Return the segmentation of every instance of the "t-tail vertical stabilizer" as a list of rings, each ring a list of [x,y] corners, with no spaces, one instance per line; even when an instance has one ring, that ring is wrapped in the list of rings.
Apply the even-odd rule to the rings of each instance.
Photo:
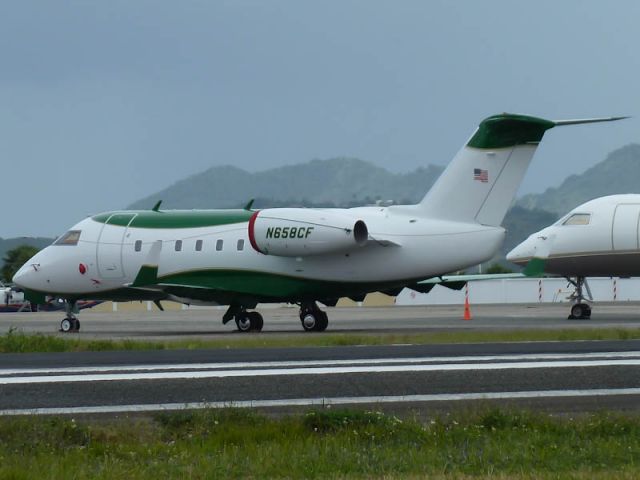
[[[530,116],[504,113],[486,118],[481,123],[466,145],[460,150],[437,181],[426,195],[419,205],[428,216],[466,222],[477,222],[484,225],[499,226],[514,198],[538,145],[546,131],[556,126],[619,120],[627,117],[615,117],[554,121]]]

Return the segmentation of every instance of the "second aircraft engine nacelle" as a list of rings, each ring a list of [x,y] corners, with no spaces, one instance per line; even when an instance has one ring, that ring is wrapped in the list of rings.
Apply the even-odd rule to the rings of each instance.
[[[365,244],[368,239],[368,230],[364,221],[356,219],[343,214],[320,210],[288,208],[277,208],[258,211],[250,218],[248,235],[251,245],[256,251],[268,255],[294,257],[344,252],[357,248]]]

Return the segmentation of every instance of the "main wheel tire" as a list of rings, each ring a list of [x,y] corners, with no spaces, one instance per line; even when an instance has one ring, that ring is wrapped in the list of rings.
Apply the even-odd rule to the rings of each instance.
[[[248,313],[244,313],[244,314],[236,316],[235,320],[238,330],[242,332],[248,332],[250,331],[252,327],[252,323],[250,317]]]
[[[315,312],[308,311],[301,315],[301,322],[304,330],[308,332],[311,331],[315,331],[318,323],[318,319]]]
[[[326,330],[326,329],[328,325],[328,317],[327,313],[322,311],[318,311],[317,316],[317,320],[315,328],[315,331],[321,332]]]
[[[575,319],[580,319],[587,318],[589,317],[585,315],[588,310],[590,315],[590,310],[587,305],[580,303],[577,304],[573,305],[571,308],[571,313],[570,317],[572,317]]]
[[[69,318],[65,318],[61,321],[60,326],[60,331],[66,333],[72,331],[73,325],[73,319]]]
[[[75,318],[72,323],[73,323],[72,331],[77,332],[80,330],[80,323],[79,319]]]
[[[253,331],[259,332],[262,330],[263,326],[263,319],[262,315],[258,312],[250,312],[246,315],[250,318],[249,319],[251,325],[250,329]]]

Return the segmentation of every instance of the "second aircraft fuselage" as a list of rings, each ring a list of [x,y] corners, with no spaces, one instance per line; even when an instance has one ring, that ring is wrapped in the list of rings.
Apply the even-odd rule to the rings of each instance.
[[[544,272],[567,276],[636,276],[640,270],[640,194],[625,194],[601,197],[580,205],[552,225],[535,233],[508,253],[507,260],[524,265],[534,257],[545,259]]]

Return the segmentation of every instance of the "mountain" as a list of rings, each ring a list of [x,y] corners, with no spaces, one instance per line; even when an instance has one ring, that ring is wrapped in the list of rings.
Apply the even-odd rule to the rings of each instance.
[[[244,206],[250,199],[255,198],[257,207],[310,205],[319,206],[351,206],[372,203],[378,200],[393,200],[397,203],[415,203],[421,199],[443,170],[443,167],[431,165],[408,173],[397,174],[362,160],[351,158],[336,158],[325,160],[315,160],[305,163],[281,167],[254,173],[232,166],[213,167],[205,171],[181,180],[158,192],[132,204],[127,208],[138,209],[150,208],[159,200],[163,200],[162,208],[172,209],[215,208],[230,208]]]
[[[610,153],[605,160],[588,169],[584,173],[567,177],[558,188],[548,188],[544,193],[526,195],[517,202],[519,206],[530,209],[541,209],[556,213],[559,217],[577,206],[589,200],[606,195],[621,193],[640,193],[640,144],[630,144]]]

